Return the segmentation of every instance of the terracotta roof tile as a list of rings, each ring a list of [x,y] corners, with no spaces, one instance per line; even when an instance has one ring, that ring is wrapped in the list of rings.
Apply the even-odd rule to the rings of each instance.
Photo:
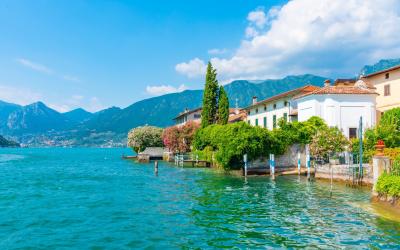
[[[312,92],[321,88],[313,85],[307,85],[293,90],[292,90],[276,95],[264,100],[260,101],[245,108],[247,110],[255,106],[256,106],[274,101],[287,96],[293,95],[295,96],[301,94]]]
[[[374,94],[378,95],[377,93],[370,89],[358,87],[351,86],[326,86],[324,87],[319,89],[312,92],[307,93],[296,96],[294,99],[298,99],[306,96],[313,95],[338,94],[354,94],[358,95],[363,94]]]

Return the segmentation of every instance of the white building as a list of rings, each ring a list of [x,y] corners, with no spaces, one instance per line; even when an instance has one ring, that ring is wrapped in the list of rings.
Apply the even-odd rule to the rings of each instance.
[[[194,110],[185,109],[185,111],[181,112],[178,116],[173,119],[174,120],[176,125],[178,126],[182,126],[186,124],[187,122],[192,121],[197,123],[201,123],[201,119],[202,107],[198,107],[200,108],[192,109]],[[246,118],[246,113],[243,109],[237,108],[230,108],[229,111],[229,118],[228,123],[233,123],[245,120]]]
[[[295,96],[311,92],[315,90],[319,89],[319,87],[308,85],[303,87],[286,92],[269,98],[258,102],[256,97],[253,97],[253,104],[246,108],[247,114],[247,122],[251,125],[255,126],[259,126],[270,129],[276,128],[280,117],[288,121],[293,121],[297,120],[297,108],[296,103],[292,101]]]
[[[331,86],[329,80],[327,80],[324,87],[314,91],[295,97],[298,108],[298,121],[305,121],[314,116],[318,116],[325,120],[328,125],[332,127],[336,126],[341,130],[346,137],[351,138],[357,137],[360,117],[363,119],[363,128],[369,128],[376,125],[376,98],[378,94],[364,82],[361,79],[354,83],[344,84],[336,84],[335,86]]]
[[[180,126],[185,124],[190,121],[201,123],[201,118],[202,108],[200,107],[192,110],[186,109],[173,119],[175,122],[175,124]]]

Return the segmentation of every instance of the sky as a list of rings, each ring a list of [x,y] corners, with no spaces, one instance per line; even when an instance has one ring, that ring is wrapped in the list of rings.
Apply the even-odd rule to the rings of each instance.
[[[217,0],[188,1],[182,0],[110,1],[24,0],[1,0],[0,5],[0,100],[26,105],[40,100],[61,113],[80,107],[93,112],[112,106],[125,107],[137,101],[159,95],[191,89],[201,89],[204,83],[206,65],[209,60],[216,67],[220,83],[224,84],[236,79],[268,79],[308,73],[334,78],[355,76],[363,66],[384,59],[400,57],[400,2],[396,0],[244,0]]]

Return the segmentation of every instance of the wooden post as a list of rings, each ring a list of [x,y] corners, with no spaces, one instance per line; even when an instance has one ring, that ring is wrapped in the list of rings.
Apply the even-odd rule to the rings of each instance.
[[[154,170],[156,177],[158,174],[158,161],[155,161],[154,166]]]

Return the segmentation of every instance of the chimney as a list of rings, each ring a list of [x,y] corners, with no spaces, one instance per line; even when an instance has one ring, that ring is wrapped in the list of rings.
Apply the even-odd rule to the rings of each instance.
[[[253,96],[252,101],[252,103],[253,105],[257,103],[257,96]]]
[[[331,83],[332,82],[328,79],[324,81],[324,85],[325,87],[329,87]]]

